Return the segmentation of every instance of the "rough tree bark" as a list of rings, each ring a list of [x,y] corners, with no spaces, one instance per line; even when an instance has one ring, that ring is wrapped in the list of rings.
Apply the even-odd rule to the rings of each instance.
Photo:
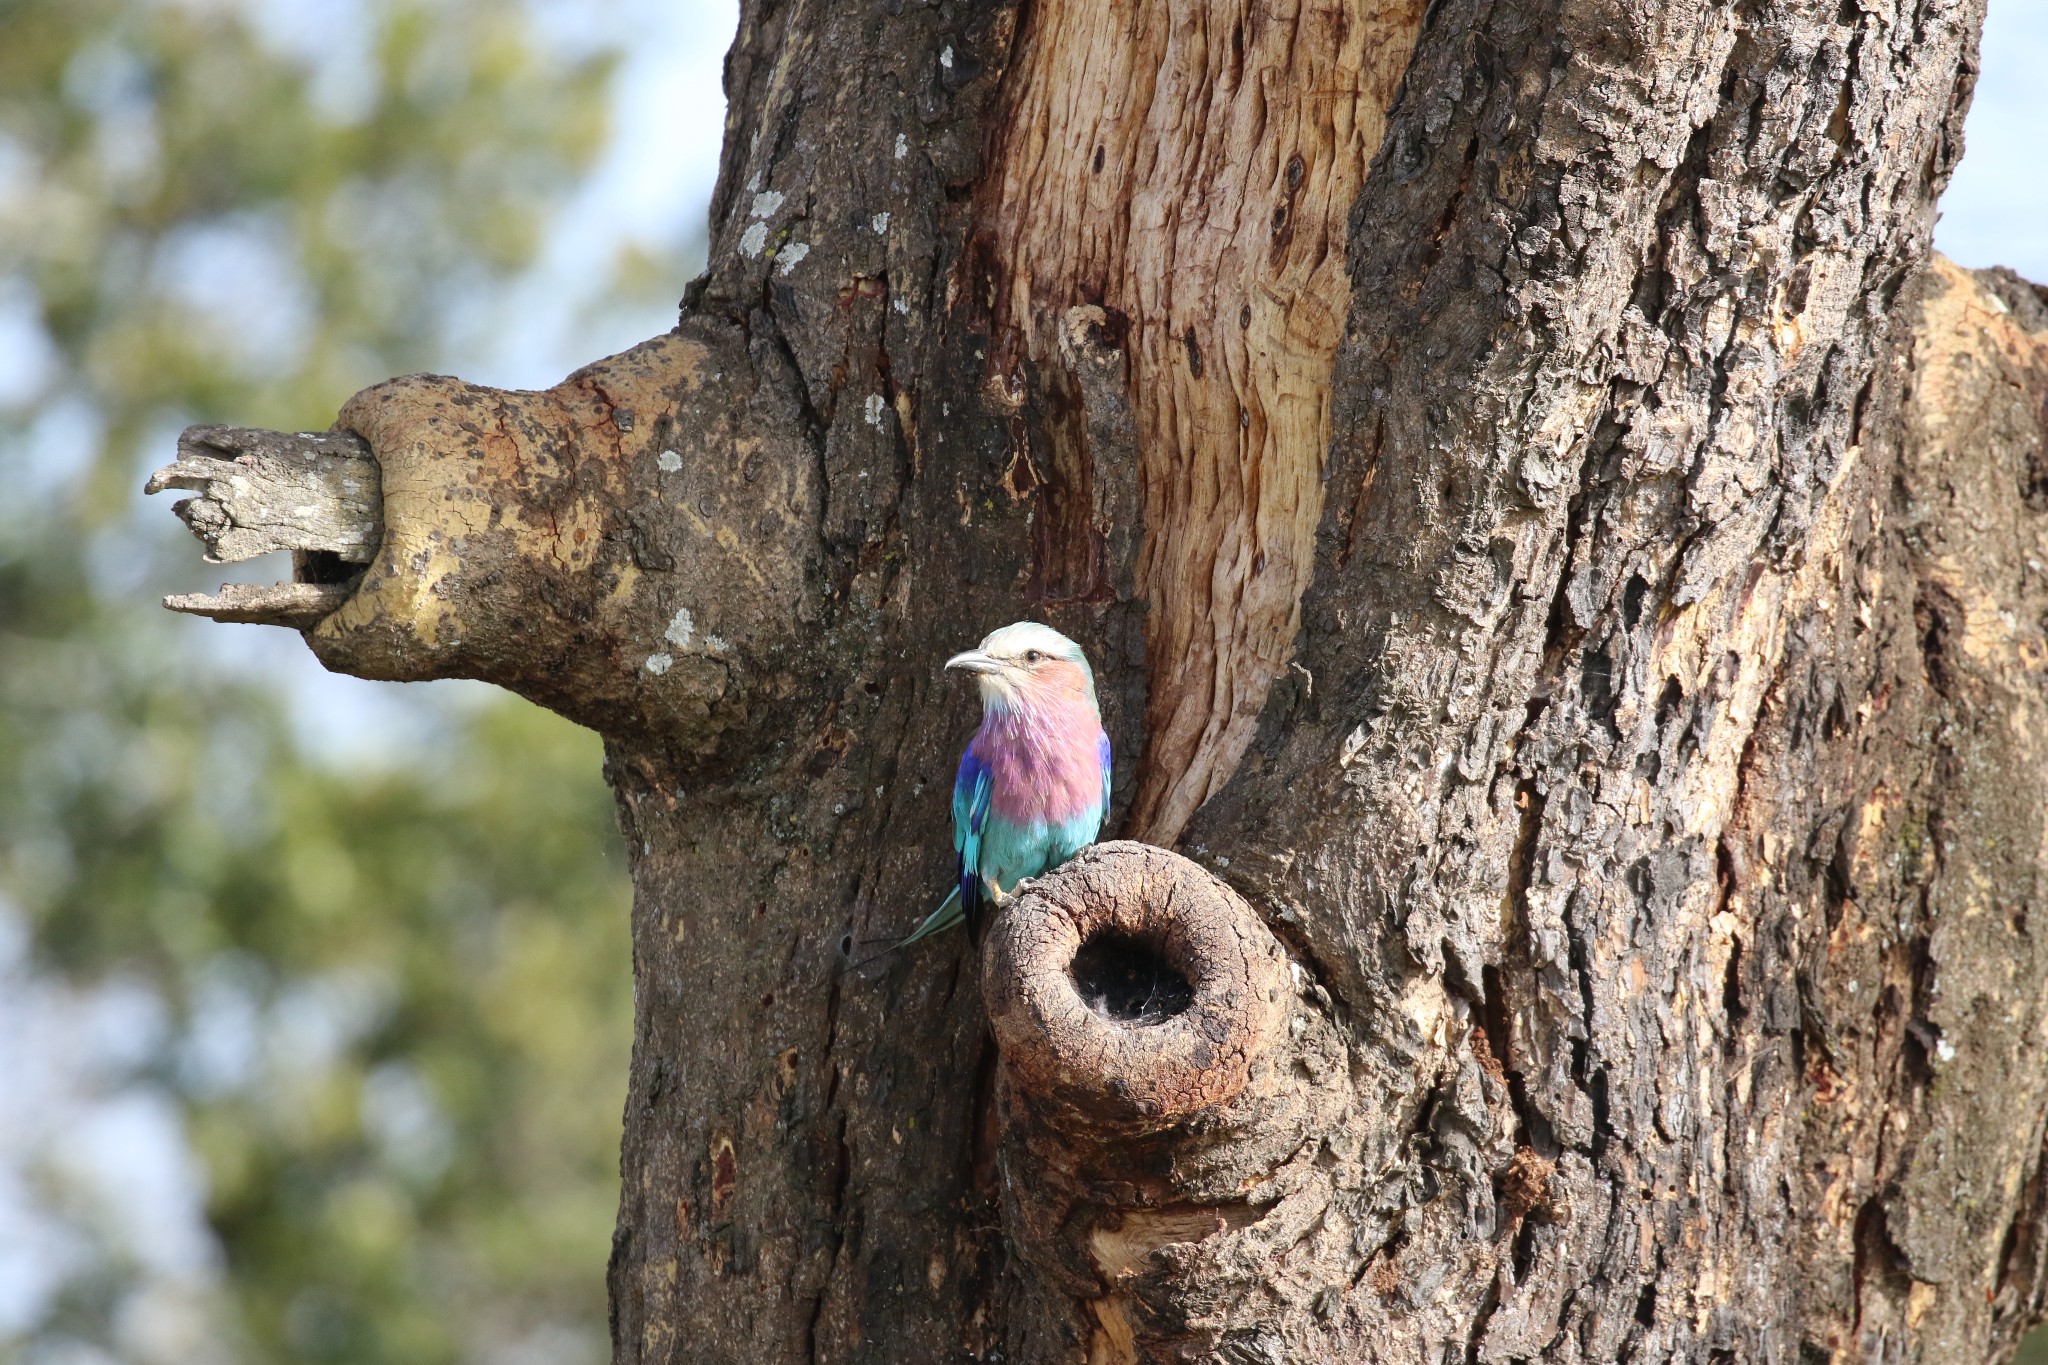
[[[752,0],[726,68],[731,111],[708,269],[672,333],[531,394],[422,375],[366,390],[340,414],[381,477],[374,509],[338,512],[335,479],[290,471],[361,457],[357,442],[201,433],[307,495],[190,459],[165,477],[206,493],[187,518],[224,558],[266,542],[294,546],[303,592],[178,601],[183,610],[298,625],[328,666],[375,678],[484,677],[602,731],[633,865],[638,1019],[611,1284],[618,1361],[1978,1361],[2009,1350],[2048,1295],[2048,953],[2032,919],[2047,861],[2048,304],[2018,279],[1926,264],[1933,202],[1957,156],[1981,6],[1969,0],[1241,0],[997,3]],[[1117,834],[1005,910],[978,959],[958,937],[849,972],[861,944],[914,926],[947,879],[950,767],[973,718],[936,663],[994,626],[1028,614],[1076,635],[1096,659],[1117,760]],[[342,553],[381,517],[366,566]]]

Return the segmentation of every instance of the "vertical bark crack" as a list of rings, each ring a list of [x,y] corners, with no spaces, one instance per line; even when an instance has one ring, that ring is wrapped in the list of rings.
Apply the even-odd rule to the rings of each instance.
[[[1255,10],[1241,0],[1111,7],[1055,0],[1032,7],[1005,92],[1006,118],[977,210],[986,244],[968,268],[991,289],[997,384],[1018,386],[1004,366],[1055,363],[1061,321],[1075,306],[1095,306],[1128,321],[1128,380],[1145,529],[1135,591],[1147,605],[1147,741],[1131,813],[1134,834],[1170,846],[1195,809],[1230,776],[1251,739],[1269,686],[1286,668],[1310,571],[1330,426],[1328,389],[1348,291],[1343,249],[1347,215],[1375,150],[1422,17],[1420,0],[1346,0],[1334,8],[1292,3]]]

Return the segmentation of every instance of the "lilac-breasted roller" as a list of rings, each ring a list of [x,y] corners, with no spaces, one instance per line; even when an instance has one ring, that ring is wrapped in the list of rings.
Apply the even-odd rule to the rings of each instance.
[[[983,722],[963,753],[954,785],[952,810],[959,879],[945,900],[903,944],[912,943],[964,919],[975,942],[988,913],[1024,880],[1055,869],[1095,840],[1106,814],[1111,788],[1112,750],[1100,722],[1092,672],[1080,646],[1042,623],[1018,622],[991,633],[975,649],[951,657],[944,668],[974,675],[983,705]]]

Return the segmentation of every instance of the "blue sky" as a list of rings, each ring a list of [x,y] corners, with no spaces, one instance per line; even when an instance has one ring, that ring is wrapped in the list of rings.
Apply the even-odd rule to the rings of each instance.
[[[2043,0],[1991,0],[1981,51],[1982,70],[1966,127],[1966,153],[1942,204],[1935,245],[1964,266],[1979,268],[2006,264],[2036,282],[2048,283],[2048,78],[2048,3]]]

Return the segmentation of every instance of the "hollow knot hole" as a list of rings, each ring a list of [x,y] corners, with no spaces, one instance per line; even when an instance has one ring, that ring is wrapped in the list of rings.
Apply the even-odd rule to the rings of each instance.
[[[325,550],[298,550],[293,552],[294,571],[292,580],[297,583],[322,584],[346,584],[363,573],[363,566],[346,562],[336,552]]]
[[[1098,1015],[1121,1026],[1140,1027],[1159,1025],[1192,1008],[1195,993],[1186,978],[1167,961],[1157,945],[1138,938],[1113,932],[1095,934],[1083,943],[1070,965],[1070,974],[1081,999]]]

